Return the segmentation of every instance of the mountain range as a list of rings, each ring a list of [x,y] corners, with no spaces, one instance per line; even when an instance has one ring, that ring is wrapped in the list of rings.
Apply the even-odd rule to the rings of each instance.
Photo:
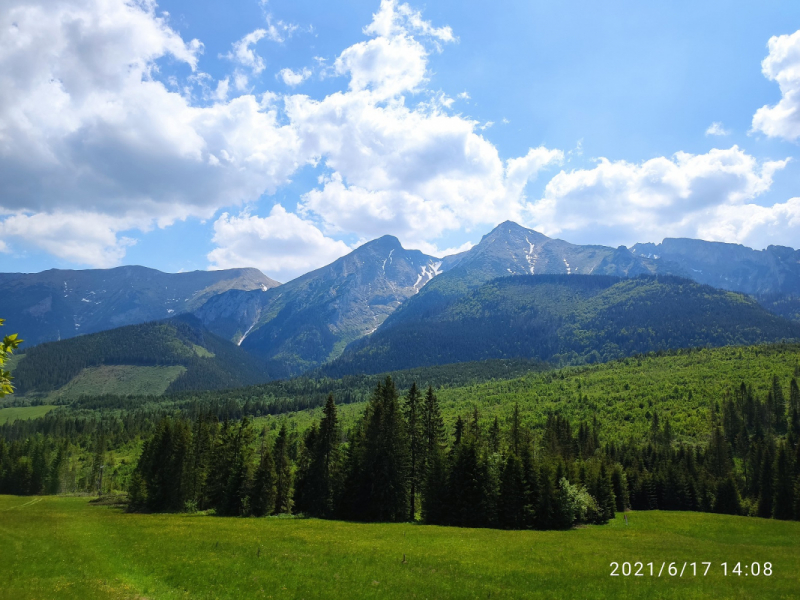
[[[337,372],[353,372],[369,352],[384,371],[400,368],[400,364],[442,364],[443,360],[517,356],[570,362],[596,360],[676,343],[707,345],[773,340],[797,335],[789,319],[800,317],[800,251],[774,245],[760,251],[738,245],[687,239],[665,239],[659,244],[636,244],[630,248],[570,244],[508,221],[497,226],[470,250],[439,259],[404,247],[390,235],[366,243],[334,262],[281,285],[253,269],[168,274],[142,267],[79,271],[51,270],[36,274],[0,274],[0,313],[29,345],[190,313],[211,333],[232,342],[258,361],[266,379],[290,377],[325,365]],[[640,345],[611,347],[606,340],[614,337],[598,319],[614,314],[640,315],[637,301],[677,320]],[[520,319],[538,323],[536,349],[526,341],[515,351],[503,340],[469,340],[451,328],[482,330],[473,317],[478,314],[507,338],[506,327]],[[419,336],[434,329],[453,343],[476,344],[474,352],[460,347],[456,353],[427,346],[425,361],[409,362],[402,352],[414,352],[396,336],[416,329]],[[672,309],[692,305],[698,314],[725,316],[698,338],[666,330],[679,328],[680,313]],[[576,331],[588,331],[594,345],[577,345],[564,341]],[[747,294],[784,319],[775,320],[744,295],[727,295],[718,290]],[[622,294],[626,279],[634,281],[635,294]],[[563,307],[553,311],[550,296],[563,299]],[[592,284],[580,279],[561,281],[575,275],[596,277]],[[610,320],[627,336],[624,319]],[[545,284],[539,276],[564,276]],[[639,321],[644,329],[661,324]],[[622,304],[606,304],[611,296]]]
[[[332,263],[278,287],[264,291],[233,291],[217,295],[194,313],[210,331],[234,341],[251,354],[264,359],[267,370],[273,378],[292,376],[337,357],[348,343],[374,332],[389,315],[440,273],[442,261],[415,250],[405,250],[395,236],[385,236],[368,243]]]
[[[603,362],[637,354],[681,348],[754,344],[800,338],[800,323],[790,322],[765,310],[756,301],[741,294],[725,291],[671,275],[642,275],[632,278],[579,275],[516,275],[492,280],[456,298],[433,294],[413,298],[375,333],[350,345],[338,359],[321,368],[319,374],[334,377],[461,362],[526,357],[557,365]]]
[[[34,274],[14,273],[0,273],[0,313],[10,327],[24,339],[27,346],[169,317],[190,312],[197,309],[213,296],[232,289],[247,290],[267,289],[280,285],[254,268],[188,272],[171,274],[139,266],[125,266],[110,269],[70,270],[53,269]]]

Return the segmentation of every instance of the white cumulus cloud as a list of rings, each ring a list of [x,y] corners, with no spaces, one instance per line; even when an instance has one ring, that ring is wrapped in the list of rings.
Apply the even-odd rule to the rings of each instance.
[[[735,146],[728,149],[714,149],[705,154],[696,155],[680,152],[669,158],[652,159],[639,164],[601,159],[595,168],[560,172],[546,186],[543,197],[528,204],[529,224],[550,235],[561,235],[573,241],[629,245],[638,241],[658,241],[665,237],[697,237],[720,241],[750,243],[761,247],[764,243],[764,227],[747,221],[755,214],[762,225],[795,212],[795,202],[767,207],[757,205],[752,201],[770,188],[774,173],[785,166],[789,160],[760,162]]]
[[[304,68],[298,71],[294,71],[288,68],[284,68],[279,73],[279,75],[285,84],[292,87],[297,86],[310,77],[312,73],[310,69]]]
[[[240,204],[279,187],[298,166],[297,138],[290,128],[278,125],[274,109],[262,106],[254,96],[243,95],[226,102],[227,83],[217,85],[217,104],[205,107],[194,106],[189,95],[170,89],[153,77],[159,59],[168,57],[196,71],[203,44],[196,40],[185,42],[156,11],[153,1],[75,0],[52,2],[41,0],[8,0],[0,14],[0,31],[4,31],[0,52],[0,214],[17,215],[17,226],[6,217],[5,243],[27,235],[27,241],[83,264],[102,266],[121,260],[128,241],[108,237],[134,227],[166,226],[178,219],[212,216],[220,207]],[[64,238],[64,252],[44,231],[18,225],[49,220],[55,214],[68,221],[73,214],[82,217],[86,240]],[[76,250],[83,243],[87,251]]]
[[[706,129],[705,134],[707,136],[725,136],[730,135],[730,131],[725,129],[721,122],[714,122]]]
[[[762,132],[770,137],[778,137],[793,141],[800,137],[800,30],[790,35],[773,36],[768,43],[769,53],[762,63],[762,72],[769,80],[778,82],[781,93],[781,100],[775,106],[763,106],[755,113],[752,123],[753,130]]]
[[[266,218],[243,213],[237,216],[231,216],[225,213],[214,223],[214,236],[212,241],[219,246],[207,255],[213,268],[231,268],[247,265],[256,267],[269,276],[279,281],[288,281],[308,271],[331,262],[352,250],[346,244],[326,237],[311,223],[286,210],[277,203]]]
[[[436,243],[457,231],[484,229],[510,218],[577,241],[620,243],[660,239],[666,235],[708,235],[716,239],[759,242],[797,232],[797,198],[767,208],[756,203],[785,161],[760,162],[737,147],[695,155],[681,153],[640,163],[602,160],[593,168],[560,172],[549,182],[540,198],[529,198],[529,183],[566,158],[560,150],[537,146],[521,156],[506,158],[482,135],[486,124],[452,112],[453,98],[428,86],[430,54],[458,41],[450,28],[435,26],[407,4],[383,0],[364,32],[366,39],[342,50],[329,64],[320,58],[318,66],[342,76],[341,89],[319,98],[299,94],[253,93],[251,79],[267,66],[255,48],[260,39],[285,40],[297,27],[272,19],[234,43],[228,56],[236,65],[231,75],[215,82],[201,70],[202,42],[182,39],[151,0],[6,0],[0,19],[0,233],[4,252],[28,243],[81,265],[108,266],[121,262],[134,234],[187,218],[216,219],[210,263],[215,267],[256,265],[282,281],[324,264],[350,250],[338,237],[363,240],[389,233],[431,254],[442,254]],[[295,213],[276,205],[266,218],[237,211],[282,188],[304,165],[316,165],[321,174],[318,184],[301,196]],[[784,104],[796,101],[794,35],[772,39],[764,70],[781,84]],[[159,63],[176,62],[190,76],[158,80]],[[298,85],[312,72],[283,70],[278,75],[288,86]],[[779,128],[785,138],[793,134],[785,117]]]

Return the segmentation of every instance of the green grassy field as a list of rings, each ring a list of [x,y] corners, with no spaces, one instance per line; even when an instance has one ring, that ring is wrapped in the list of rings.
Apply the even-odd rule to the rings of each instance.
[[[0,425],[18,420],[27,420],[41,417],[57,407],[50,405],[39,405],[41,406],[15,407],[0,408]]]
[[[398,524],[369,524],[282,518],[254,519],[223,518],[200,515],[132,515],[111,507],[91,505],[87,498],[3,496],[0,505],[0,598],[114,598],[129,599],[218,598],[477,598],[796,598],[800,589],[800,523],[694,513],[630,512],[627,526],[620,515],[608,525],[588,527],[565,532],[514,532]],[[610,562],[654,562],[655,576],[629,576],[611,577]],[[772,577],[735,576],[730,571],[738,563],[771,562]],[[689,576],[691,565],[682,577],[667,575],[668,565],[698,562],[698,576]],[[714,563],[706,576],[701,576],[704,560]],[[722,562],[728,562],[729,576],[723,576]],[[660,578],[657,572],[666,560],[667,564]]]
[[[121,365],[107,365],[96,367],[85,368],[74,378],[59,390],[49,393],[48,398],[62,400],[67,400],[77,398],[81,396],[94,396],[107,394],[122,395],[162,395],[173,381],[187,370],[182,366],[143,366]]]

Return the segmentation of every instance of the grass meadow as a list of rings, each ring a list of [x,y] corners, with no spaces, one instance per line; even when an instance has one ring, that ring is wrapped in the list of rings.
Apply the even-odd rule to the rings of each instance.
[[[25,420],[38,418],[43,416],[57,407],[52,405],[40,405],[36,406],[12,407],[0,408],[0,425],[18,420]]]
[[[497,599],[502,598],[764,598],[797,598],[800,591],[800,523],[693,513],[645,512],[628,514],[629,525],[619,516],[608,525],[587,527],[563,532],[533,532],[449,528],[407,524],[368,524],[288,518],[247,519],[214,517],[200,514],[156,515],[127,514],[114,507],[91,504],[86,497],[16,497],[0,496],[0,599],[55,598],[93,599],[260,598],[290,599],[337,598]],[[654,562],[657,572],[662,562],[693,562],[712,561],[708,576],[668,576],[666,567],[661,577],[610,577],[611,561]],[[772,577],[737,576],[730,573],[735,563],[772,562]],[[728,562],[729,576],[723,576],[722,562]]]

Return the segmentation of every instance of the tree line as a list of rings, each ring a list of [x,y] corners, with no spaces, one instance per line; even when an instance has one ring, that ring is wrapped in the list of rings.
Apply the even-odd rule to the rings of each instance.
[[[258,430],[248,416],[195,407],[192,411],[131,413],[95,420],[60,415],[4,426],[19,435],[11,441],[0,440],[0,493],[35,494],[98,489],[103,466],[107,477],[103,490],[114,484],[105,451],[145,437],[142,453],[127,484],[131,510],[156,511],[213,510],[218,514],[243,516],[289,513],[367,521],[420,521],[445,525],[551,529],[568,527],[576,523],[603,523],[623,509],[697,510],[785,519],[800,519],[800,391],[794,378],[786,391],[776,376],[762,399],[744,384],[712,407],[709,441],[692,445],[676,443],[668,417],[654,412],[647,435],[622,441],[602,439],[602,427],[597,421],[576,423],[552,413],[540,429],[528,426],[516,405],[506,421],[482,419],[477,409],[446,427],[434,389],[420,390],[414,383],[402,398],[390,376],[376,386],[360,419],[345,432],[333,396],[329,394],[321,418],[302,434],[282,426],[275,439],[269,429]],[[86,458],[78,466],[73,459],[77,453]]]
[[[237,424],[198,417],[194,422],[165,419],[143,452],[131,485],[131,508],[137,510],[213,509],[219,514],[247,516],[296,512],[315,517],[375,521],[422,521],[433,524],[520,529],[568,528],[576,523],[603,523],[625,508],[709,511],[786,519],[800,519],[800,395],[796,380],[792,379],[787,399],[776,377],[768,396],[761,402],[744,386],[712,411],[712,433],[706,445],[675,445],[669,421],[654,414],[646,439],[602,443],[598,422],[580,423],[576,430],[569,421],[554,413],[540,432],[527,428],[516,405],[507,424],[482,422],[477,409],[471,415],[457,418],[451,432],[446,428],[433,388],[423,393],[413,384],[402,399],[390,376],[376,387],[359,422],[348,432],[342,432],[333,395],[328,397],[321,420],[311,426],[297,444],[288,444],[285,427],[271,444],[265,431],[257,435],[247,418]]]

